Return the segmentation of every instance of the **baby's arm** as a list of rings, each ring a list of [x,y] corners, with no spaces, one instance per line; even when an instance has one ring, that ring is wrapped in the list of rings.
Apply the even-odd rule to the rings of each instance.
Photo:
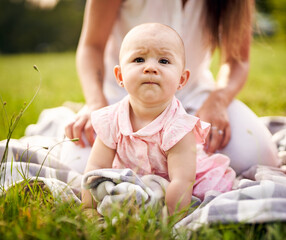
[[[105,168],[110,168],[112,167],[112,163],[115,155],[115,150],[108,147],[97,137],[94,143],[85,169],[85,173],[86,173],[93,170]],[[84,208],[96,208],[96,204],[93,199],[91,195],[89,190],[83,189],[82,190],[82,201]]]
[[[190,132],[173,147],[167,152],[168,170],[169,177],[170,179],[170,183],[166,190],[166,194],[165,199],[168,209],[170,215],[174,214],[175,211],[178,211],[190,204],[192,195],[193,186],[195,181],[196,173],[196,141],[193,132]]]

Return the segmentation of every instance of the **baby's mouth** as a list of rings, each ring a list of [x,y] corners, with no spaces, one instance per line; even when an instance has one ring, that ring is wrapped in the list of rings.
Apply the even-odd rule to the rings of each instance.
[[[150,85],[148,86],[157,85],[159,86],[160,84],[158,83],[160,83],[159,79],[156,78],[158,77],[152,76],[145,76],[142,80],[142,84],[145,85]]]
[[[146,83],[142,83],[145,84],[158,84],[154,82],[144,82]]]
[[[159,85],[157,82],[149,81],[145,82],[143,82],[143,84],[152,85]]]

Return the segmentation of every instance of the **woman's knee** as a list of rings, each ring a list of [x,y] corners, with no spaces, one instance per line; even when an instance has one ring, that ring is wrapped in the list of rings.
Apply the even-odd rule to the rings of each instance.
[[[225,154],[229,156],[231,160],[231,166],[238,174],[245,170],[254,165],[260,164],[264,165],[277,166],[280,164],[279,160],[277,156],[277,149],[275,145],[271,139],[271,134],[262,122],[249,108],[239,101],[236,100],[230,105],[228,110],[229,114],[232,136],[230,141],[228,145],[220,152]]]

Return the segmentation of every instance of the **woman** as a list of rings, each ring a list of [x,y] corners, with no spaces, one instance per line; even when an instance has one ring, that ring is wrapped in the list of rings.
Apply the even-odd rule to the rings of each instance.
[[[262,164],[275,166],[279,164],[274,144],[270,141],[270,134],[253,112],[235,98],[246,82],[249,69],[249,57],[251,38],[251,23],[254,4],[254,0],[189,0],[185,1],[163,0],[116,0],[112,1],[88,0],[86,6],[82,31],[76,57],[78,72],[86,101],[86,105],[78,114],[75,121],[70,123],[65,129],[67,137],[80,139],[77,145],[84,146],[83,134],[91,146],[94,141],[94,133],[90,121],[90,112],[122,99],[126,93],[122,88],[118,87],[113,76],[113,68],[118,62],[119,47],[124,36],[132,27],[145,22],[158,22],[168,25],[176,30],[181,36],[184,42],[186,50],[186,68],[191,70],[190,81],[184,89],[177,94],[187,112],[195,114],[204,121],[211,123],[212,127],[205,146],[207,153],[221,152],[229,156],[231,160],[231,165],[238,174],[256,164]],[[212,52],[218,47],[221,51],[221,64],[217,78],[216,83],[209,69]]]

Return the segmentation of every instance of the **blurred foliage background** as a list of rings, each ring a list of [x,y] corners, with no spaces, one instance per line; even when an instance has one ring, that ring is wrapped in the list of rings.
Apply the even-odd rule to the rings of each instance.
[[[0,41],[0,53],[4,54],[9,53],[46,52],[57,52],[62,51],[75,50],[80,34],[85,2],[84,0],[63,0],[59,1],[51,0],[1,0],[0,7],[0,32],[1,36]],[[58,3],[54,5],[53,3]]]
[[[57,52],[75,50],[77,45],[81,29],[85,0],[1,0],[0,7],[0,53],[5,54],[13,53],[42,52]],[[256,6],[259,13],[256,16],[256,28],[255,32],[261,34],[274,37],[284,37],[286,33],[286,0],[256,0]]]
[[[256,23],[261,30],[262,34],[265,34],[275,36],[273,35],[283,36],[285,41],[286,27],[286,0],[256,0],[256,7],[257,11],[256,18]]]

